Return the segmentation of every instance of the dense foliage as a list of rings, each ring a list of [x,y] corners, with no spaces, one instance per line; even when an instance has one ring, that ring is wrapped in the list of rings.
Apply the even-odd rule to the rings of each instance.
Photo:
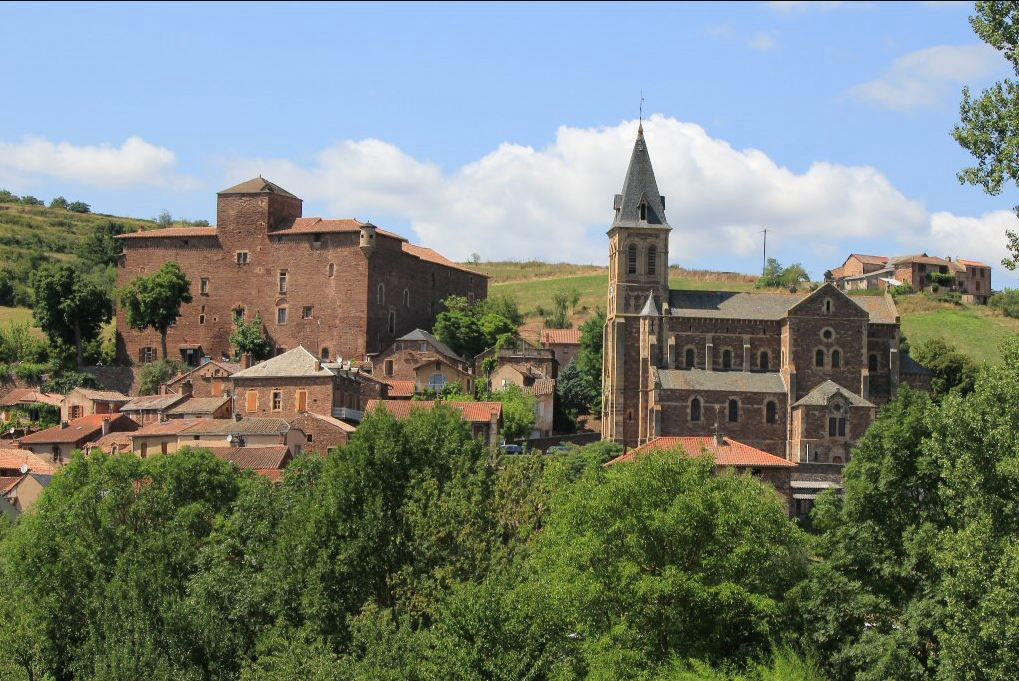
[[[938,399],[952,391],[956,391],[963,395],[970,393],[973,389],[979,369],[978,365],[973,359],[942,339],[929,339],[911,347],[909,351],[910,356],[932,372],[931,387],[933,398]]]
[[[113,313],[113,301],[105,290],[69,265],[48,266],[35,273],[32,280],[34,306],[33,315],[37,324],[49,336],[51,343],[63,343],[74,346],[76,353],[76,365],[81,368],[84,364],[84,345],[99,338],[103,325],[111,320]]]
[[[1019,319],[1019,290],[1015,289],[1006,289],[991,296],[988,302],[989,307],[997,311],[1006,316]]]
[[[450,296],[443,301],[444,310],[437,315],[432,331],[436,337],[461,356],[471,358],[492,347],[501,339],[514,336],[522,320],[522,316],[513,300],[505,296],[472,302],[461,296]]]
[[[768,258],[761,276],[755,284],[757,288],[795,288],[802,284],[810,281],[808,273],[798,262],[785,267],[773,258]]]
[[[139,330],[150,328],[160,333],[163,360],[169,359],[166,339],[169,326],[179,317],[181,305],[192,302],[192,295],[190,291],[190,282],[176,261],[168,261],[158,270],[150,275],[138,276],[125,286],[120,293],[121,302],[127,312],[127,322],[130,327]]]
[[[231,345],[237,355],[250,354],[254,363],[267,359],[273,355],[274,343],[265,331],[264,323],[259,312],[248,322],[235,312],[234,317],[234,330],[229,339]]]

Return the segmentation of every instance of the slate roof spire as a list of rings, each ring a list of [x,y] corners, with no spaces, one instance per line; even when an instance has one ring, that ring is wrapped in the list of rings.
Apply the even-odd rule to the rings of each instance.
[[[615,216],[613,226],[626,226],[630,227],[653,226],[669,228],[665,215],[665,197],[659,193],[655,176],[644,136],[642,121],[639,125],[636,139],[621,193],[616,195],[614,199]]]
[[[650,293],[646,302],[640,314],[643,317],[648,316],[655,317],[660,316],[656,304],[653,293]]]

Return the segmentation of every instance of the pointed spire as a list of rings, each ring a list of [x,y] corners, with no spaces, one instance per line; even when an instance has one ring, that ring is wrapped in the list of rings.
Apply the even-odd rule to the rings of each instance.
[[[654,226],[669,227],[664,211],[665,199],[658,191],[657,184],[644,136],[642,121],[639,125],[636,138],[621,194],[616,195],[614,203],[616,214],[613,226]]]
[[[660,315],[656,305],[653,293],[650,293],[648,299],[639,316],[651,316],[656,317]]]

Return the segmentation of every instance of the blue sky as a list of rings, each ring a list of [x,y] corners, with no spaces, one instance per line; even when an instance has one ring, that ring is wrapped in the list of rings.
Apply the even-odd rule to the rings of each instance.
[[[955,174],[969,159],[950,137],[962,83],[981,88],[1008,74],[1004,60],[980,44],[966,22],[973,8],[967,3],[878,3],[399,5],[203,4],[6,5],[0,38],[6,102],[0,109],[0,186],[48,199],[57,194],[90,202],[98,212],[152,217],[164,208],[181,217],[215,219],[214,191],[260,173],[305,198],[305,215],[370,218],[450,255],[603,262],[612,196],[622,182],[642,90],[646,99],[648,141],[674,229],[672,260],[683,265],[749,271],[759,266],[759,228],[768,227],[771,252],[785,262],[800,260],[817,277],[851,250],[891,254],[918,251],[985,259],[997,265],[1016,192],[993,198],[958,184]],[[1013,284],[1000,268],[995,284]]]

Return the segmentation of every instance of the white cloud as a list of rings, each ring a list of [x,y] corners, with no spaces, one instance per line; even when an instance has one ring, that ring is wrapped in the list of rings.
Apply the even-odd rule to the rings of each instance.
[[[766,33],[758,33],[751,38],[748,44],[753,50],[766,51],[772,49],[777,46],[777,41],[773,36]]]
[[[634,139],[636,120],[610,127],[592,128],[560,127],[554,142],[544,149],[505,143],[480,159],[449,172],[380,140],[343,141],[322,150],[309,165],[282,159],[240,159],[229,163],[226,183],[262,174],[308,200],[324,203],[332,217],[388,218],[408,221],[422,243],[460,260],[475,251],[490,259],[530,258],[595,263],[605,262],[607,249],[604,234],[612,218],[612,196],[620,190]],[[709,257],[753,263],[760,248],[760,230],[766,226],[775,249],[809,251],[813,268],[822,271],[868,240],[884,244],[886,253],[928,252],[982,259],[994,265],[1004,254],[1004,225],[1016,222],[1011,213],[995,213],[975,218],[928,212],[922,204],[903,195],[877,168],[817,162],[800,174],[779,165],[758,149],[737,150],[693,124],[657,115],[643,122],[660,189],[667,196],[667,214],[673,229],[670,252],[675,262],[695,267]]]
[[[68,142],[55,143],[40,137],[27,136],[20,142],[0,142],[0,169],[5,179],[19,185],[31,183],[33,179],[45,177],[67,180],[98,187],[123,187],[143,184],[178,187],[194,186],[191,178],[173,174],[172,169],[176,164],[176,157],[173,151],[150,143],[137,136],[129,137],[118,147],[107,144],[95,146],[75,145]]]
[[[867,99],[889,108],[902,110],[935,107],[942,103],[948,95],[956,94],[959,86],[972,80],[987,77],[1002,67],[1004,63],[997,51],[983,43],[968,45],[939,45],[911,52],[895,60],[889,68],[877,78],[853,87],[851,93],[863,99]]]

